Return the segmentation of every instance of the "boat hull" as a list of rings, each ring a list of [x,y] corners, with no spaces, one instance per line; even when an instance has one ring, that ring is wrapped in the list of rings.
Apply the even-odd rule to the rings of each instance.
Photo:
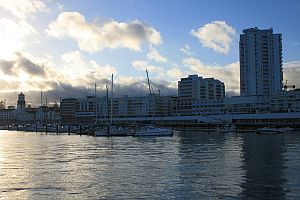
[[[164,128],[147,128],[137,131],[135,135],[133,136],[139,137],[156,136],[172,136],[173,134],[173,130]]]

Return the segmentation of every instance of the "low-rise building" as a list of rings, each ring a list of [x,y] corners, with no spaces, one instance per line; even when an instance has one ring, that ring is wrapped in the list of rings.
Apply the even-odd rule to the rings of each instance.
[[[74,98],[64,98],[66,99],[62,99],[60,103],[61,109],[61,114],[62,120],[70,121],[75,120],[75,111],[78,110],[79,104],[79,103],[78,99]]]
[[[224,107],[223,100],[225,96],[225,87],[224,83],[216,79],[212,78],[203,78],[196,75],[189,75],[189,76],[178,81],[178,92],[179,102],[178,110],[181,115],[188,115],[211,114],[216,114],[220,113],[220,114],[224,113]]]
[[[14,110],[10,109],[0,109],[0,121],[3,123],[5,123],[11,120],[12,119],[11,112]]]
[[[269,96],[262,95],[242,96],[236,96],[224,99],[225,107],[225,112],[232,113],[248,114],[253,113],[275,113],[296,112],[300,112],[299,108],[300,96],[300,89],[288,91],[283,91],[275,93]]]
[[[270,112],[300,112],[299,108],[300,94],[300,89],[295,89],[297,90],[284,91],[272,94],[270,99]]]

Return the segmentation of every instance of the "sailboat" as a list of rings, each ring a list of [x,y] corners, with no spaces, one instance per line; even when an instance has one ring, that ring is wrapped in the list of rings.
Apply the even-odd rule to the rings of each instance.
[[[169,128],[164,128],[156,127],[153,125],[146,125],[148,126],[143,126],[138,130],[136,132],[134,136],[140,137],[151,136],[172,136],[173,134],[173,130]],[[154,92],[151,91],[151,87],[149,79],[149,77],[147,69],[146,68],[147,79],[149,90],[150,95],[155,95]],[[154,103],[156,106],[156,99],[154,99]],[[155,108],[154,110],[154,117],[155,115]]]
[[[116,126],[113,125],[113,75],[112,73],[111,82],[111,105],[110,118],[110,122],[108,119],[107,123],[100,128],[95,129],[94,132],[94,136],[126,136],[130,135],[130,131],[127,128]],[[107,108],[107,114],[109,113],[108,102],[108,88],[106,85],[106,90]]]

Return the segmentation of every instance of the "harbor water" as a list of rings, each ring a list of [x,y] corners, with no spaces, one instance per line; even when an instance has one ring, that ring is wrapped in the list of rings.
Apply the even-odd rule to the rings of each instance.
[[[173,137],[138,138],[134,137],[96,137],[73,135],[62,135],[9,131],[2,130],[0,134],[0,199],[120,199],[300,199],[300,133],[277,134],[271,135],[260,135],[253,133],[208,133],[196,131],[175,132]]]

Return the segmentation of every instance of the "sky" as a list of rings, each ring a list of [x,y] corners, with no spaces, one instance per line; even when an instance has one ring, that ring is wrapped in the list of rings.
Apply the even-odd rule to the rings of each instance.
[[[244,29],[255,27],[262,29],[273,28],[274,33],[281,33],[283,42],[284,80],[299,87],[300,63],[300,0],[259,0],[248,1],[232,0],[223,1],[219,0],[88,0],[0,0],[0,100],[6,100],[6,105],[16,105],[17,94],[23,92],[26,96],[26,102],[34,106],[39,104],[41,91],[50,104],[62,98],[71,97],[83,97],[87,95],[93,95],[95,83],[97,87],[97,95],[104,95],[105,85],[110,84],[111,74],[114,74],[115,96],[127,95],[132,96],[142,96],[147,94],[147,83],[145,69],[149,71],[150,80],[155,91],[160,90],[162,95],[177,95],[177,82],[183,77],[194,74],[207,78],[213,77],[225,83],[227,95],[239,95],[239,36]]]

